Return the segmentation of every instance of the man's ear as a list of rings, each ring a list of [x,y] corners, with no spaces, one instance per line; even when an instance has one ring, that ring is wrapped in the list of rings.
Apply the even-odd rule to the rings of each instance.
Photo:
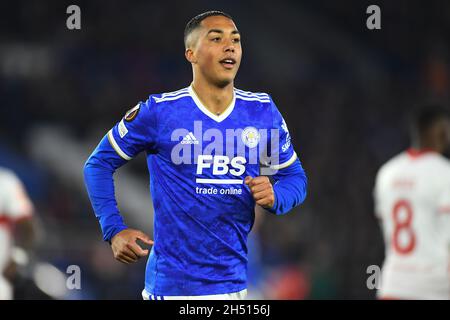
[[[187,48],[185,51],[185,56],[187,60],[191,63],[195,63],[197,62],[196,60],[194,51],[190,48]]]

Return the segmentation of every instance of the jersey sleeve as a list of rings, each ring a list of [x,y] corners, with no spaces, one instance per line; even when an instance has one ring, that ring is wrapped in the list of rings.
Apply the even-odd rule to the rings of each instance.
[[[268,147],[271,153],[270,158],[270,169],[275,170],[279,170],[287,167],[294,163],[297,158],[297,155],[295,151],[291,142],[291,137],[286,123],[283,117],[279,111],[277,107],[271,98],[271,105],[270,105],[272,116],[272,129],[270,133],[270,138],[268,142],[269,146]]]
[[[6,172],[2,178],[3,180],[2,200],[3,204],[1,209],[2,213],[12,220],[15,221],[32,215],[33,211],[33,206],[27,194],[23,185],[16,175],[11,172]]]
[[[438,198],[437,212],[438,218],[440,222],[439,225],[443,228],[442,233],[446,239],[450,251],[450,184],[447,183],[448,185],[441,193]]]
[[[380,195],[379,197],[380,192],[380,188],[379,183],[380,185],[380,171],[378,171],[375,178],[375,183],[373,189],[372,194],[374,209],[375,218],[382,219],[381,207],[380,202]]]
[[[143,151],[147,151],[150,153],[156,153],[157,147],[157,126],[156,107],[151,95],[146,102],[140,102],[126,113],[124,117],[108,132],[107,136],[110,143],[119,156],[126,160],[130,160]]]

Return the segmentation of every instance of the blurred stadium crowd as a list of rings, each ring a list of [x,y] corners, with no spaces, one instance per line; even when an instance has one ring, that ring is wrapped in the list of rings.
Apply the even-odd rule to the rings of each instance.
[[[382,30],[369,31],[366,27],[366,2],[353,0],[343,2],[316,0],[288,2],[234,1],[125,2],[76,1],[82,12],[82,30],[70,31],[65,26],[67,2],[1,2],[0,7],[0,165],[13,169],[23,181],[35,205],[42,234],[33,254],[35,261],[47,261],[64,273],[68,265],[79,265],[82,271],[82,289],[69,292],[61,297],[78,299],[141,299],[145,261],[128,267],[114,261],[108,244],[102,242],[100,229],[90,206],[82,179],[82,165],[97,142],[132,106],[152,93],[171,91],[187,86],[191,78],[190,66],[184,59],[183,34],[184,24],[195,14],[212,9],[224,10],[233,16],[242,34],[244,56],[235,86],[246,90],[267,92],[272,95],[289,126],[295,148],[309,177],[307,202],[286,216],[276,217],[262,212],[250,238],[249,274],[254,297],[274,299],[371,299],[376,293],[366,287],[367,267],[374,264],[381,265],[384,255],[382,237],[373,212],[372,190],[376,171],[382,163],[408,146],[407,114],[415,105],[430,101],[449,102],[450,60],[448,39],[450,35],[450,1],[378,1],[382,14]],[[148,175],[144,157],[140,156],[116,176],[121,182],[116,191],[127,223],[152,233],[152,209],[148,193]],[[16,288],[16,298],[33,298],[38,294],[25,284]]]

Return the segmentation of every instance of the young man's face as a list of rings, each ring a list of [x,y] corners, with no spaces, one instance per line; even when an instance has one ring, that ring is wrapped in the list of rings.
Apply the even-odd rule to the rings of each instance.
[[[212,16],[205,19],[201,22],[201,27],[196,30],[192,33],[193,38],[186,52],[186,56],[193,65],[196,72],[201,74],[206,80],[218,86],[222,87],[232,83],[240,66],[242,51],[240,40],[240,35],[233,21],[223,16]]]

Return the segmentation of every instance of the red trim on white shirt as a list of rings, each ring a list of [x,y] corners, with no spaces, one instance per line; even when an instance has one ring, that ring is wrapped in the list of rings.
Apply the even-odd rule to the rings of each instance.
[[[404,300],[404,299],[397,297],[389,295],[384,295],[377,298],[379,300]]]
[[[438,212],[444,214],[450,214],[450,206],[444,206],[446,207],[442,207],[438,208]]]
[[[0,216],[0,225],[3,224],[10,225],[12,222],[11,218],[10,218],[6,216]]]
[[[26,214],[16,218],[12,218],[4,215],[0,215],[0,225],[5,225],[10,227],[14,224],[18,223],[24,220],[32,218],[32,214]]]
[[[413,159],[416,159],[424,155],[429,154],[435,153],[437,152],[429,148],[421,149],[410,148],[406,150],[407,154]]]
[[[6,231],[11,233],[13,230],[13,225],[12,220],[11,218],[6,216],[1,216],[0,214],[0,229],[6,230]]]

